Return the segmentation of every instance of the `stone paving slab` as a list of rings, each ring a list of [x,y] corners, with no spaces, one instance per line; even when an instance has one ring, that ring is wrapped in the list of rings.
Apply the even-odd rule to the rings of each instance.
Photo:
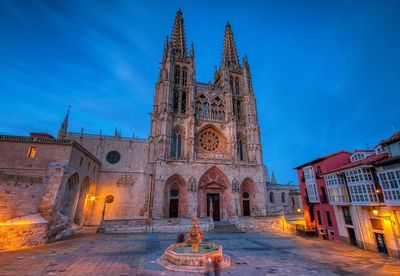
[[[353,246],[315,239],[299,237],[285,234],[235,233],[205,233],[205,241],[222,244],[224,252],[231,257],[231,268],[221,271],[221,275],[249,275],[253,276],[274,274],[279,275],[400,275],[400,261],[377,253],[363,251]],[[176,241],[178,233],[98,234],[79,234],[61,241],[32,248],[18,251],[0,253],[0,275],[169,275],[203,275],[190,273],[178,273],[165,270],[156,261],[170,244]]]

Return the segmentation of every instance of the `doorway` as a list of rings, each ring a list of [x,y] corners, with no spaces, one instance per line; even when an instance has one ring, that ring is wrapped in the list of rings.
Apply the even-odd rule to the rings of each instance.
[[[250,201],[248,200],[243,200],[243,216],[250,216]]]
[[[169,213],[169,217],[172,218],[176,218],[178,217],[179,205],[179,199],[177,198],[171,198],[170,200]]]
[[[210,204],[212,201],[212,210],[213,220],[216,221],[220,221],[220,197],[218,193],[208,193],[207,196],[207,215],[209,218],[210,214]]]
[[[358,246],[357,243],[357,241],[354,229],[353,228],[349,228],[349,226],[347,229],[349,237],[350,243],[351,245]]]
[[[386,246],[385,241],[384,234],[379,233],[375,233],[375,237],[377,242],[378,250],[379,252],[383,253],[388,254],[388,250]]]

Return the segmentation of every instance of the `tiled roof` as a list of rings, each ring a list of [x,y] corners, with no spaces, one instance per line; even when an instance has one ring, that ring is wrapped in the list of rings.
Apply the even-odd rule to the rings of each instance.
[[[331,157],[342,153],[346,153],[350,154],[352,153],[344,150],[341,151],[337,152],[336,152],[316,159],[303,164],[296,167],[293,169],[298,169],[308,165],[316,163],[324,160]]]
[[[387,139],[386,140],[382,140],[379,145],[385,145],[400,141],[400,132],[398,132],[396,133]]]
[[[377,162],[387,159],[389,157],[387,153],[383,153],[383,154],[372,155],[367,157],[367,158],[354,162],[348,163],[342,166],[335,168],[324,173],[324,175],[339,171],[355,167],[366,165],[372,165]]]

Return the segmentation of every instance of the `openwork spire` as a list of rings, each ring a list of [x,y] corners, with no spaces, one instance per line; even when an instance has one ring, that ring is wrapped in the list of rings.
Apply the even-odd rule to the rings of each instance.
[[[172,52],[174,56],[185,58],[187,57],[186,46],[185,36],[184,29],[184,23],[182,13],[180,9],[179,9],[176,15],[172,34],[171,39]]]
[[[224,38],[224,46],[222,60],[222,65],[226,65],[229,68],[238,68],[240,65],[238,59],[238,57],[236,47],[234,41],[233,34],[231,28],[231,24],[230,26],[229,21],[226,26]]]
[[[68,109],[66,114],[59,131],[58,134],[58,138],[64,138],[66,135],[68,127],[69,114],[70,110],[70,106],[68,106]]]

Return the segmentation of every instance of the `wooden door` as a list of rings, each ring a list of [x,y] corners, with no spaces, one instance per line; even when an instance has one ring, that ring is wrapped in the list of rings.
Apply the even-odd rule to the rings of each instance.
[[[178,217],[179,207],[179,199],[170,199],[169,212],[169,217],[172,218],[176,218]]]
[[[248,200],[243,200],[243,216],[250,216],[250,201]]]
[[[212,199],[212,208],[213,212],[212,213],[214,222],[215,221],[220,221],[220,201],[219,194],[207,194],[207,216],[210,216],[210,202]]]

